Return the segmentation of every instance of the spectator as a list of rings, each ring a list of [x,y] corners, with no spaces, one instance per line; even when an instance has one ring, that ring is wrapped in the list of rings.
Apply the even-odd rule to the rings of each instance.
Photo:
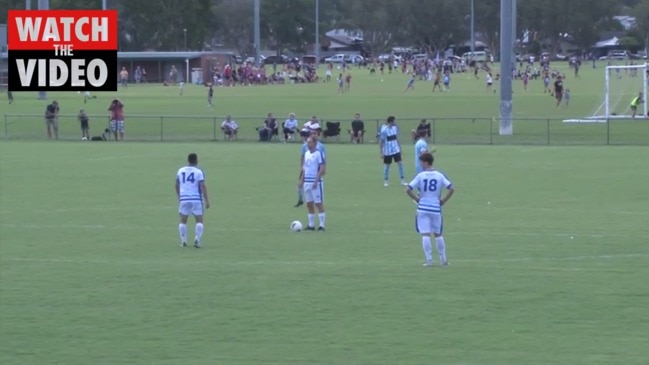
[[[274,135],[278,135],[278,127],[276,118],[274,118],[272,113],[268,113],[267,117],[261,127],[257,128],[259,135],[259,141],[271,141]]]
[[[124,104],[118,99],[113,99],[108,109],[110,112],[110,122],[109,126],[112,133],[113,132],[115,141],[123,140],[125,127],[124,126],[124,117],[123,110]]]
[[[54,134],[55,139],[59,140],[58,133],[58,122],[59,104],[55,99],[51,104],[47,105],[45,115],[45,119],[48,137],[51,140]]]
[[[312,116],[311,120],[307,121],[303,126],[301,130],[300,134],[301,138],[302,136],[303,142],[306,142],[306,139],[311,136],[312,130],[319,130],[320,126],[316,116]]]
[[[430,124],[426,119],[422,119],[416,129],[411,131],[413,141],[416,141],[418,138],[418,136],[424,136],[425,141],[428,141],[431,135],[431,128]]]
[[[238,126],[236,122],[232,120],[230,115],[228,115],[221,125],[221,129],[224,133],[228,140],[237,139]]]
[[[365,130],[364,129],[364,123],[361,119],[360,113],[356,113],[353,120],[351,124],[350,137],[351,138],[350,142],[355,143],[363,143],[363,138]]]
[[[285,143],[293,137],[291,136],[297,132],[298,125],[298,121],[294,113],[290,113],[283,126],[284,140]]]

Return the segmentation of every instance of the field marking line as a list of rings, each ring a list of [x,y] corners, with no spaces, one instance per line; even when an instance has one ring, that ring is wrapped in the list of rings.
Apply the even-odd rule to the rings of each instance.
[[[448,236],[464,235],[473,236],[490,236],[513,237],[535,237],[586,238],[639,238],[641,235],[615,234],[600,234],[586,233],[582,234],[578,232],[570,233],[536,232],[498,232],[476,231],[461,231],[457,230],[448,234]],[[0,227],[23,229],[58,229],[62,230],[71,229],[78,229],[99,230],[103,229],[153,231],[159,232],[168,230],[174,232],[177,227],[175,225],[165,226],[167,228],[158,227],[131,225],[114,225],[92,224],[6,224],[2,223]],[[288,229],[241,228],[233,227],[210,227],[208,224],[208,230],[223,232],[275,233],[293,233]],[[400,231],[382,230],[367,230],[360,232],[366,234],[401,235],[411,233],[407,230]],[[350,234],[359,233],[359,231],[338,231],[332,230],[326,234]]]
[[[419,263],[420,260],[412,258],[407,259],[403,258],[386,261],[382,260],[361,260],[339,261],[275,261],[271,260],[261,261],[230,261],[208,260],[173,260],[110,260],[67,258],[51,258],[1,257],[0,261],[9,262],[59,263],[100,264],[141,265],[200,265],[204,264],[214,266],[245,266],[258,265],[281,266],[354,266],[365,265],[398,266],[409,264]],[[597,255],[585,256],[545,257],[504,258],[500,259],[454,259],[451,263],[475,263],[494,264],[530,262],[558,262],[581,261],[606,261],[610,260],[649,257],[649,254],[636,253],[636,254]],[[531,270],[555,270],[555,268],[548,268],[530,267]],[[582,270],[566,270],[570,271],[584,271]]]

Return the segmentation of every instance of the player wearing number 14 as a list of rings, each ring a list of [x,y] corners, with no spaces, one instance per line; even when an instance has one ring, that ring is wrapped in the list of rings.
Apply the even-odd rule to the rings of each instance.
[[[431,239],[434,235],[441,265],[446,266],[449,264],[446,256],[445,243],[443,236],[443,226],[442,207],[451,197],[454,193],[454,188],[451,182],[443,173],[432,169],[434,159],[432,154],[425,152],[419,157],[423,170],[408,184],[407,191],[408,196],[417,203],[416,220],[415,224],[417,232],[422,236],[422,245],[425,256],[425,261],[424,266],[433,266]],[[445,196],[441,198],[443,188],[447,190]],[[418,195],[413,191],[417,189],[419,193]]]
[[[204,228],[203,223],[203,218],[204,210],[210,207],[204,172],[198,166],[198,156],[194,153],[188,154],[188,166],[183,167],[178,170],[175,184],[175,188],[179,203],[179,214],[180,218],[179,231],[182,247],[187,247],[187,221],[189,216],[193,215],[196,221],[194,247],[200,248]]]

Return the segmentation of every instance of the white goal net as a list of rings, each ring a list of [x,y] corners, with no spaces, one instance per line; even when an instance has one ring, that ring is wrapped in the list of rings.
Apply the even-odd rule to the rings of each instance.
[[[631,119],[633,115],[631,105],[635,98],[642,92],[644,97],[637,103],[636,117],[640,117],[647,116],[649,111],[647,107],[647,63],[639,65],[631,65],[609,66],[605,67],[605,81],[604,94],[602,100],[589,116],[576,119],[567,119],[563,122],[570,123],[602,123],[609,120],[622,119]]]

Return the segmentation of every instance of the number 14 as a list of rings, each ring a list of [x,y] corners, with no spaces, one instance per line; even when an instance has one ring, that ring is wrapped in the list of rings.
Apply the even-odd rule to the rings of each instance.
[[[195,181],[194,173],[193,172],[186,176],[186,174],[184,171],[182,174],[182,181],[183,183],[188,182],[194,183]]]

